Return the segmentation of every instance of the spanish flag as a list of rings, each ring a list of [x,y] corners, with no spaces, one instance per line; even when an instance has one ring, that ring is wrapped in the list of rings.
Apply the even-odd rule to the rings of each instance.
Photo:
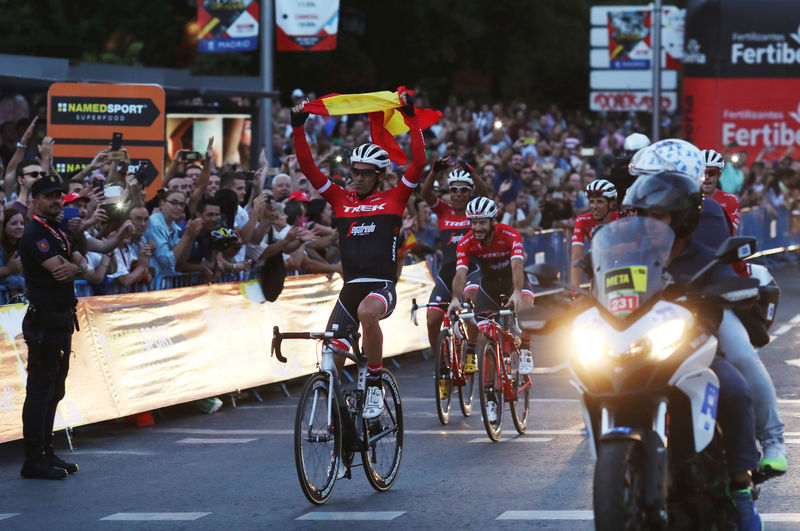
[[[399,249],[397,253],[398,258],[402,258],[412,249],[417,245],[417,241],[415,236],[413,232],[409,231],[408,230],[405,241]]]
[[[393,136],[409,131],[409,126],[405,117],[399,110],[402,105],[399,95],[404,92],[413,96],[413,92],[402,86],[395,92],[385,91],[356,94],[330,94],[305,104],[304,111],[313,114],[334,116],[339,115],[368,113],[370,118],[370,127],[373,142],[386,150],[392,160],[401,165],[408,164],[408,158]],[[441,112],[430,109],[422,109],[415,107],[415,114],[418,118],[420,128],[425,129],[437,122],[442,116]]]

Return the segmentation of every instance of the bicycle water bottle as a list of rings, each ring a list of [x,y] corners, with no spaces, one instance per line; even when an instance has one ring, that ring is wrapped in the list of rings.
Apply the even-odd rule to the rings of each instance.
[[[447,380],[440,377],[438,381],[439,394],[440,400],[446,400],[449,394],[448,389]]]

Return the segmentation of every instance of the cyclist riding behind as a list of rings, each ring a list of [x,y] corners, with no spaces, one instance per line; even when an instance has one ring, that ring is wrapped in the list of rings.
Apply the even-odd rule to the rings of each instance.
[[[718,182],[725,164],[724,160],[721,154],[712,149],[702,150],[702,154],[705,166],[705,172],[704,177],[700,184],[700,188],[704,197],[710,197],[719,203],[725,213],[729,228],[732,236],[737,234],[740,221],[740,206],[737,197],[733,194],[725,192],[717,187]]]
[[[291,117],[296,155],[301,169],[315,188],[333,207],[339,237],[344,284],[326,327],[328,331],[346,330],[352,326],[362,326],[364,352],[368,362],[367,386],[363,417],[369,419],[379,417],[383,410],[383,397],[381,387],[382,355],[383,337],[379,321],[392,314],[396,304],[395,284],[398,272],[396,252],[403,214],[410,196],[420,180],[425,163],[424,143],[411,96],[402,90],[399,96],[403,106],[401,110],[410,129],[413,160],[402,179],[392,188],[384,192],[379,191],[390,163],[388,153],[378,145],[369,143],[360,145],[353,150],[350,160],[354,190],[350,192],[330,181],[315,164],[303,130],[308,113],[303,112],[305,102],[293,107]],[[333,340],[333,347],[348,350],[352,347],[346,340]],[[345,359],[341,356],[335,356],[337,368],[341,373]]]
[[[450,196],[450,203],[440,200],[434,189],[434,183],[442,173],[450,168],[449,159],[440,159],[436,161],[421,187],[421,195],[437,216],[442,245],[442,264],[436,276],[435,285],[430,296],[429,303],[441,303],[443,307],[429,307],[427,311],[427,326],[429,339],[432,349],[436,346],[445,311],[444,305],[451,301],[451,285],[456,272],[456,247],[470,229],[470,222],[465,213],[466,207],[474,192],[478,196],[488,196],[489,189],[480,177],[473,179],[471,174],[472,168],[461,160],[448,174],[448,184]],[[477,372],[475,345],[477,330],[470,322],[467,326],[467,362],[464,368],[464,373],[471,374]],[[471,290],[467,287],[465,297],[470,298],[468,294]],[[477,271],[477,267],[470,267],[471,272]]]
[[[493,201],[484,197],[478,197],[467,203],[466,215],[470,222],[471,229],[457,246],[457,259],[456,272],[452,286],[452,298],[448,311],[455,311],[460,308],[471,257],[479,265],[481,277],[479,288],[475,298],[475,309],[477,313],[501,309],[499,301],[501,295],[511,293],[507,305],[516,311],[532,305],[534,300],[533,290],[524,273],[524,255],[521,234],[506,224],[495,222],[497,207]],[[533,369],[533,361],[529,349],[520,349],[519,374],[530,374]],[[496,420],[496,402],[490,402],[489,413],[490,421]],[[530,338],[523,332],[523,342],[529,342]]]
[[[572,250],[571,285],[580,285],[582,272],[581,268],[573,266],[575,262],[584,256],[586,243],[590,242],[594,233],[600,225],[619,219],[619,213],[617,205],[617,189],[610,181],[603,179],[598,179],[589,183],[585,189],[587,195],[589,199],[590,211],[580,215],[576,218],[572,241]]]

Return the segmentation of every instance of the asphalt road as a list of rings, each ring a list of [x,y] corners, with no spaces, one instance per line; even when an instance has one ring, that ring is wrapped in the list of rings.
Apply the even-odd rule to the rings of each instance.
[[[154,427],[138,428],[117,421],[74,429],[75,452],[70,454],[63,434],[57,434],[61,453],[80,464],[80,472],[62,481],[24,480],[18,476],[24,449],[19,441],[0,445],[0,529],[284,529],[346,529],[355,526],[394,529],[490,528],[591,529],[593,463],[582,428],[579,406],[566,371],[547,371],[564,363],[558,343],[564,332],[556,332],[539,343],[535,355],[537,367],[528,433],[518,437],[507,414],[502,442],[491,444],[482,427],[479,407],[465,420],[455,406],[449,426],[440,426],[433,404],[432,362],[415,353],[399,358],[399,368],[389,364],[398,379],[403,398],[406,435],[402,464],[397,482],[389,492],[378,494],[369,486],[360,468],[353,469],[353,479],[338,482],[331,499],[324,507],[311,506],[302,495],[295,472],[292,437],[296,400],[301,381],[287,385],[292,397],[285,397],[277,385],[261,389],[261,403],[251,395],[234,408],[227,396],[221,411],[209,417],[188,404],[158,411]],[[800,436],[800,280],[796,268],[784,268],[777,276],[783,291],[772,343],[760,353],[775,382],[785,425],[791,472],[764,484],[758,505],[770,529],[800,529],[800,482],[796,467]]]

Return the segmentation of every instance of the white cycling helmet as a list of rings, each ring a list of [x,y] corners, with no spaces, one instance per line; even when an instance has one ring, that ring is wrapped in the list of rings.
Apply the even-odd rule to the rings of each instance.
[[[634,154],[629,165],[629,173],[638,176],[652,175],[662,172],[668,171],[684,173],[690,178],[698,182],[704,179],[705,167],[702,151],[690,143],[679,139],[666,139],[657,142],[640,150]]]
[[[351,164],[357,162],[365,163],[374,165],[380,169],[386,169],[389,165],[390,160],[387,152],[378,145],[370,143],[365,143],[355,148],[352,153],[350,159]]]
[[[478,197],[471,200],[466,207],[466,215],[468,219],[490,218],[494,218],[497,214],[497,208],[495,204],[491,199],[484,197]]]
[[[604,197],[608,199],[613,199],[617,198],[617,191],[615,186],[610,181],[603,179],[598,179],[591,182],[586,186],[585,190],[588,197]]]
[[[712,149],[702,150],[703,158],[706,167],[715,167],[721,170],[724,168],[725,164],[724,160],[721,154]]]
[[[448,185],[458,182],[466,182],[470,187],[474,187],[474,183],[470,173],[459,169],[455,169],[449,173],[448,178]]]
[[[645,135],[641,133],[632,133],[625,138],[623,147],[626,152],[632,153],[637,151],[650,145],[650,139]]]

